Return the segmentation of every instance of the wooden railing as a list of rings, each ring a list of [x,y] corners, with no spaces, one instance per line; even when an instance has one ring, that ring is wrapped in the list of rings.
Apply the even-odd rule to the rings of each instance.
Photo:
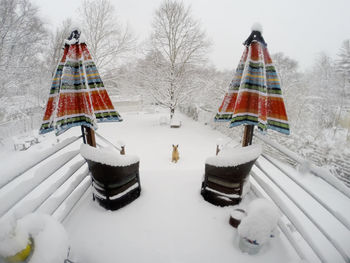
[[[336,201],[350,205],[350,190],[326,171],[312,164],[308,164],[306,160],[285,148],[256,133],[255,138],[269,145],[299,164],[308,167],[310,173],[316,175],[319,180],[315,182],[315,186],[305,183],[301,175],[297,174],[283,163],[265,154],[258,159],[251,173],[251,184],[253,192],[257,195],[272,200],[282,212],[283,216],[279,223],[280,228],[301,259],[305,259],[311,262],[350,262],[350,251],[346,242],[346,236],[350,237],[350,219],[344,211],[339,211]],[[2,176],[0,183],[0,200],[7,200],[0,202],[0,217],[5,217],[14,214],[19,217],[31,212],[37,211],[49,214],[61,222],[66,218],[88,189],[91,183],[89,172],[86,162],[79,154],[80,137],[69,138],[37,157],[35,161],[23,165],[19,168]],[[115,146],[102,136],[96,133],[103,143]],[[317,188],[327,189],[329,192],[325,198]],[[332,192],[338,196],[336,200],[331,200]],[[332,224],[326,225],[323,219],[328,220]],[[339,239],[339,231],[345,238]],[[334,228],[338,231],[337,235],[333,235]],[[309,202],[314,207],[309,210],[310,206]]]
[[[14,167],[13,171],[2,175],[0,186],[0,217],[4,217],[14,215],[19,218],[29,213],[37,211],[51,215],[58,220],[62,222],[68,215],[89,187],[91,183],[89,172],[86,162],[79,154],[80,140],[82,136],[67,139],[36,157],[34,161],[23,164],[19,170]]]
[[[313,184],[308,183],[301,177],[306,176],[281,162],[265,154],[260,157],[257,162],[251,173],[251,177],[252,188],[256,195],[271,199],[279,208],[284,215],[284,219],[279,222],[279,226],[299,255],[301,259],[324,262],[350,262],[350,251],[347,243],[343,241],[350,237],[350,218],[346,217],[344,211],[339,211],[338,201],[350,205],[350,189],[326,170],[316,166],[284,147],[267,139],[263,136],[255,133],[254,137],[277,150],[282,154],[295,161],[299,166],[303,166],[304,172],[315,175],[318,180]],[[290,230],[287,226],[288,225],[297,230],[297,234]],[[294,237],[299,234],[302,237],[304,244],[300,245],[300,237]],[[330,199],[335,195],[337,196],[334,200]],[[323,194],[321,189],[328,192]],[[304,252],[309,250],[309,254]]]

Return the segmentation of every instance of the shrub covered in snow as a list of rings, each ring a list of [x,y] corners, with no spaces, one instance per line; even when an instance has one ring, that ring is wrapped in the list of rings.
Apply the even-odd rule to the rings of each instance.
[[[45,262],[50,263],[62,263],[66,258],[69,246],[67,233],[62,225],[58,221],[47,215],[34,213],[26,216],[16,222],[13,218],[2,221],[0,225],[0,250],[1,256],[6,257],[15,255],[26,247],[28,243],[29,237],[32,238],[34,245],[33,253],[30,258],[28,263],[41,263]]]
[[[275,206],[269,201],[263,198],[259,198],[251,202],[247,208],[247,216],[243,218],[238,228],[238,232],[240,236],[261,245],[267,242],[267,241],[276,227],[280,216],[280,214],[276,206]]]
[[[80,148],[80,152],[82,156],[86,159],[96,162],[112,166],[126,166],[139,162],[139,158],[137,156],[131,155],[121,155],[117,152],[109,148],[97,148],[90,146],[86,144],[82,144]]]
[[[7,218],[2,218],[0,221],[0,259],[12,256],[25,249],[28,244],[29,240],[29,234],[27,230],[23,228],[23,225],[17,223],[14,217]]]
[[[244,163],[247,163],[256,159],[261,155],[262,149],[261,145],[257,144],[239,148],[223,148],[219,153],[217,156],[215,156],[207,158],[206,163],[207,164],[219,167],[223,167],[236,166],[240,165]]]

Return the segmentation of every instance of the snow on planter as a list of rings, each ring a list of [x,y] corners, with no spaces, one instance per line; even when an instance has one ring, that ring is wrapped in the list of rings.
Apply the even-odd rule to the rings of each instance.
[[[82,144],[80,148],[80,152],[82,156],[86,159],[91,160],[95,162],[112,166],[128,166],[135,163],[139,162],[139,157],[132,155],[121,155],[113,150],[112,149],[104,148],[97,148],[90,146],[86,144]]]
[[[241,148],[230,148],[232,149],[225,148],[219,152],[217,156],[207,158],[205,165],[205,173],[204,180],[202,183],[201,193],[205,200],[215,205],[220,206],[236,205],[241,201],[243,197],[249,190],[249,182],[248,178],[250,171],[256,160],[262,152],[262,149],[260,145],[253,145]]]
[[[254,160],[258,158],[262,152],[262,147],[258,144],[248,146],[239,148],[225,148],[221,150],[217,156],[214,156],[207,158],[205,163],[213,166],[220,167],[224,167],[237,166]]]
[[[116,210],[130,203],[140,196],[141,188],[139,173],[139,158],[131,155],[122,155],[112,149],[104,148],[100,149],[84,144],[82,144],[80,148],[81,155],[86,159],[91,173],[93,185],[93,200],[97,200],[101,206],[108,210]]]
[[[67,233],[62,225],[58,221],[47,215],[35,213],[32,213],[16,221],[13,218],[4,222],[1,222],[0,233],[0,250],[1,256],[6,257],[14,256],[28,245],[29,238],[33,240],[32,253],[27,259],[29,259],[28,263],[41,263],[45,262],[50,263],[62,263],[66,258],[69,246]]]
[[[277,225],[280,215],[280,214],[276,206],[266,199],[260,198],[251,202],[247,208],[247,217],[242,218],[241,222],[238,227],[238,232],[240,236],[240,241],[239,245],[242,251],[251,254],[255,254],[259,252],[261,246],[267,242]]]

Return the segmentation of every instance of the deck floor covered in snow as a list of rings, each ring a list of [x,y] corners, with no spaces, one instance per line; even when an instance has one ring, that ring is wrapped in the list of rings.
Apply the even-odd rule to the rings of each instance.
[[[202,262],[299,262],[298,256],[283,234],[271,239],[257,255],[249,255],[241,252],[238,247],[238,233],[228,223],[232,207],[221,208],[206,202],[199,193],[204,172],[204,162],[207,157],[215,155],[216,142],[222,134],[208,127],[191,120],[182,115],[178,116],[182,122],[181,128],[173,129],[166,125],[160,125],[159,120],[166,112],[123,114],[124,121],[120,123],[108,123],[100,125],[97,132],[115,144],[120,140],[126,144],[126,152],[140,156],[140,176],[142,189],[141,196],[136,200],[122,209],[113,212],[105,210],[92,200],[91,187],[86,193],[72,212],[63,223],[71,239],[71,253],[73,261],[86,263],[145,262]],[[172,144],[179,144],[180,161],[176,164],[171,162]],[[247,202],[255,197],[253,193],[249,193],[243,201]]]

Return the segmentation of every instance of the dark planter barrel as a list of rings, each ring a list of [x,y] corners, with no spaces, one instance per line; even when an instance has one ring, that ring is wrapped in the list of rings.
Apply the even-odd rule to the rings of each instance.
[[[204,180],[202,184],[201,193],[205,200],[215,205],[220,206],[225,206],[234,205],[238,204],[241,200],[242,196],[243,185],[245,181],[248,176],[250,171],[256,160],[257,159],[236,166],[220,167],[208,164],[205,164],[205,173]]]
[[[140,196],[141,188],[139,176],[139,162],[137,162],[127,166],[112,166],[86,159],[92,176],[94,191],[93,198],[103,207],[109,210],[116,210],[130,203]]]

